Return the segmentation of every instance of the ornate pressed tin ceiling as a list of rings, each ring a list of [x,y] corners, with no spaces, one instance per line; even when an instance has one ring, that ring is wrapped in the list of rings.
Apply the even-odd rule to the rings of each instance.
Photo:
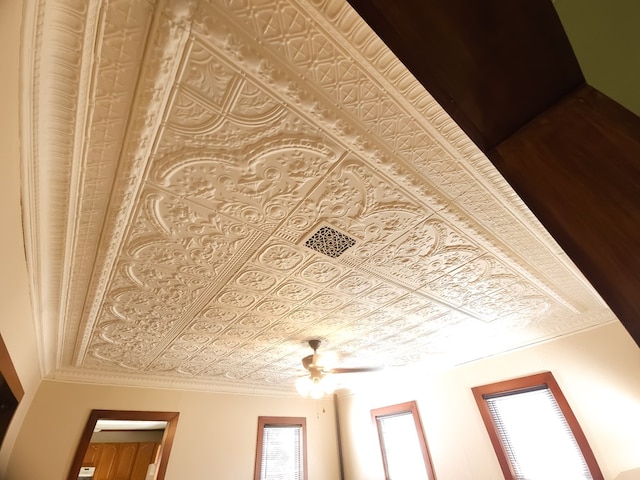
[[[25,13],[23,121],[25,229],[43,371],[54,378],[233,391],[288,392],[302,370],[300,359],[311,352],[304,340],[322,337],[345,365],[465,362],[614,320],[613,315],[487,160],[343,0],[164,0],[32,0]]]

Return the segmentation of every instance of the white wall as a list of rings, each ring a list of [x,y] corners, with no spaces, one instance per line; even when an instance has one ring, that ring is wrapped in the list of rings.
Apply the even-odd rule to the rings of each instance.
[[[0,75],[0,223],[2,230],[0,237],[0,333],[12,359],[25,393],[3,442],[0,452],[0,478],[5,468],[16,436],[41,379],[37,354],[23,242],[20,197],[20,154],[18,105],[19,101],[19,74],[20,30],[22,14],[22,2],[18,0],[0,1],[0,64],[2,68]]]
[[[607,480],[640,480],[640,350],[620,324],[612,323],[601,327],[528,348],[461,366],[449,371],[431,375],[418,372],[411,382],[396,374],[377,389],[370,389],[339,400],[339,410],[347,480],[380,480],[384,478],[375,428],[370,417],[370,409],[416,399],[438,480],[491,480],[504,478],[470,389],[477,386],[548,370],[553,373],[581,425]]]
[[[46,380],[42,383],[19,435],[5,477],[12,480],[61,479],[66,477],[85,423],[92,409],[176,411],[180,414],[165,480],[203,479],[246,480],[253,478],[258,420],[258,416],[301,416],[307,419],[308,462],[309,480],[331,480],[340,478],[333,401],[329,398],[318,402],[297,397],[288,398],[261,396],[216,394],[201,392],[101,386],[67,383]]]

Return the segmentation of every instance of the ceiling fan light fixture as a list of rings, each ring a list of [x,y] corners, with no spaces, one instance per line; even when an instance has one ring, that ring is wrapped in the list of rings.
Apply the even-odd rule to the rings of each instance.
[[[321,399],[325,394],[329,395],[333,394],[337,386],[335,380],[331,374],[326,374],[320,377],[316,376],[313,379],[311,375],[299,378],[296,382],[296,388],[299,394],[306,397],[310,397],[314,399]]]

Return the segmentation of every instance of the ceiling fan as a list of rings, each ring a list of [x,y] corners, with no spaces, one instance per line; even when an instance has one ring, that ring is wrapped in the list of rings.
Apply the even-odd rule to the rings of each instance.
[[[319,354],[317,351],[321,342],[319,339],[313,339],[308,341],[309,345],[313,350],[313,354],[307,356],[302,359],[302,363],[308,374],[298,379],[296,383],[296,387],[299,393],[304,396],[309,396],[316,399],[320,398],[325,394],[332,394],[337,386],[333,374],[356,373],[377,371],[382,369],[382,367],[360,367],[344,368],[332,367],[336,360],[336,356],[331,354]]]

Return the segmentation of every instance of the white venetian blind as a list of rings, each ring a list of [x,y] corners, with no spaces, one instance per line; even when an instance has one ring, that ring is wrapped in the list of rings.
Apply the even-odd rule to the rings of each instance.
[[[428,480],[427,472],[414,419],[412,412],[408,411],[401,413],[377,417],[378,424],[383,446],[382,451],[386,461],[388,473],[387,480]]]
[[[260,480],[303,480],[302,443],[302,425],[265,425],[263,431],[262,455],[261,460]]]
[[[592,480],[591,475],[582,453],[568,424],[550,389],[545,384],[528,389],[500,394],[491,394],[483,395],[491,413],[500,438],[513,469],[516,479],[529,480]]]

